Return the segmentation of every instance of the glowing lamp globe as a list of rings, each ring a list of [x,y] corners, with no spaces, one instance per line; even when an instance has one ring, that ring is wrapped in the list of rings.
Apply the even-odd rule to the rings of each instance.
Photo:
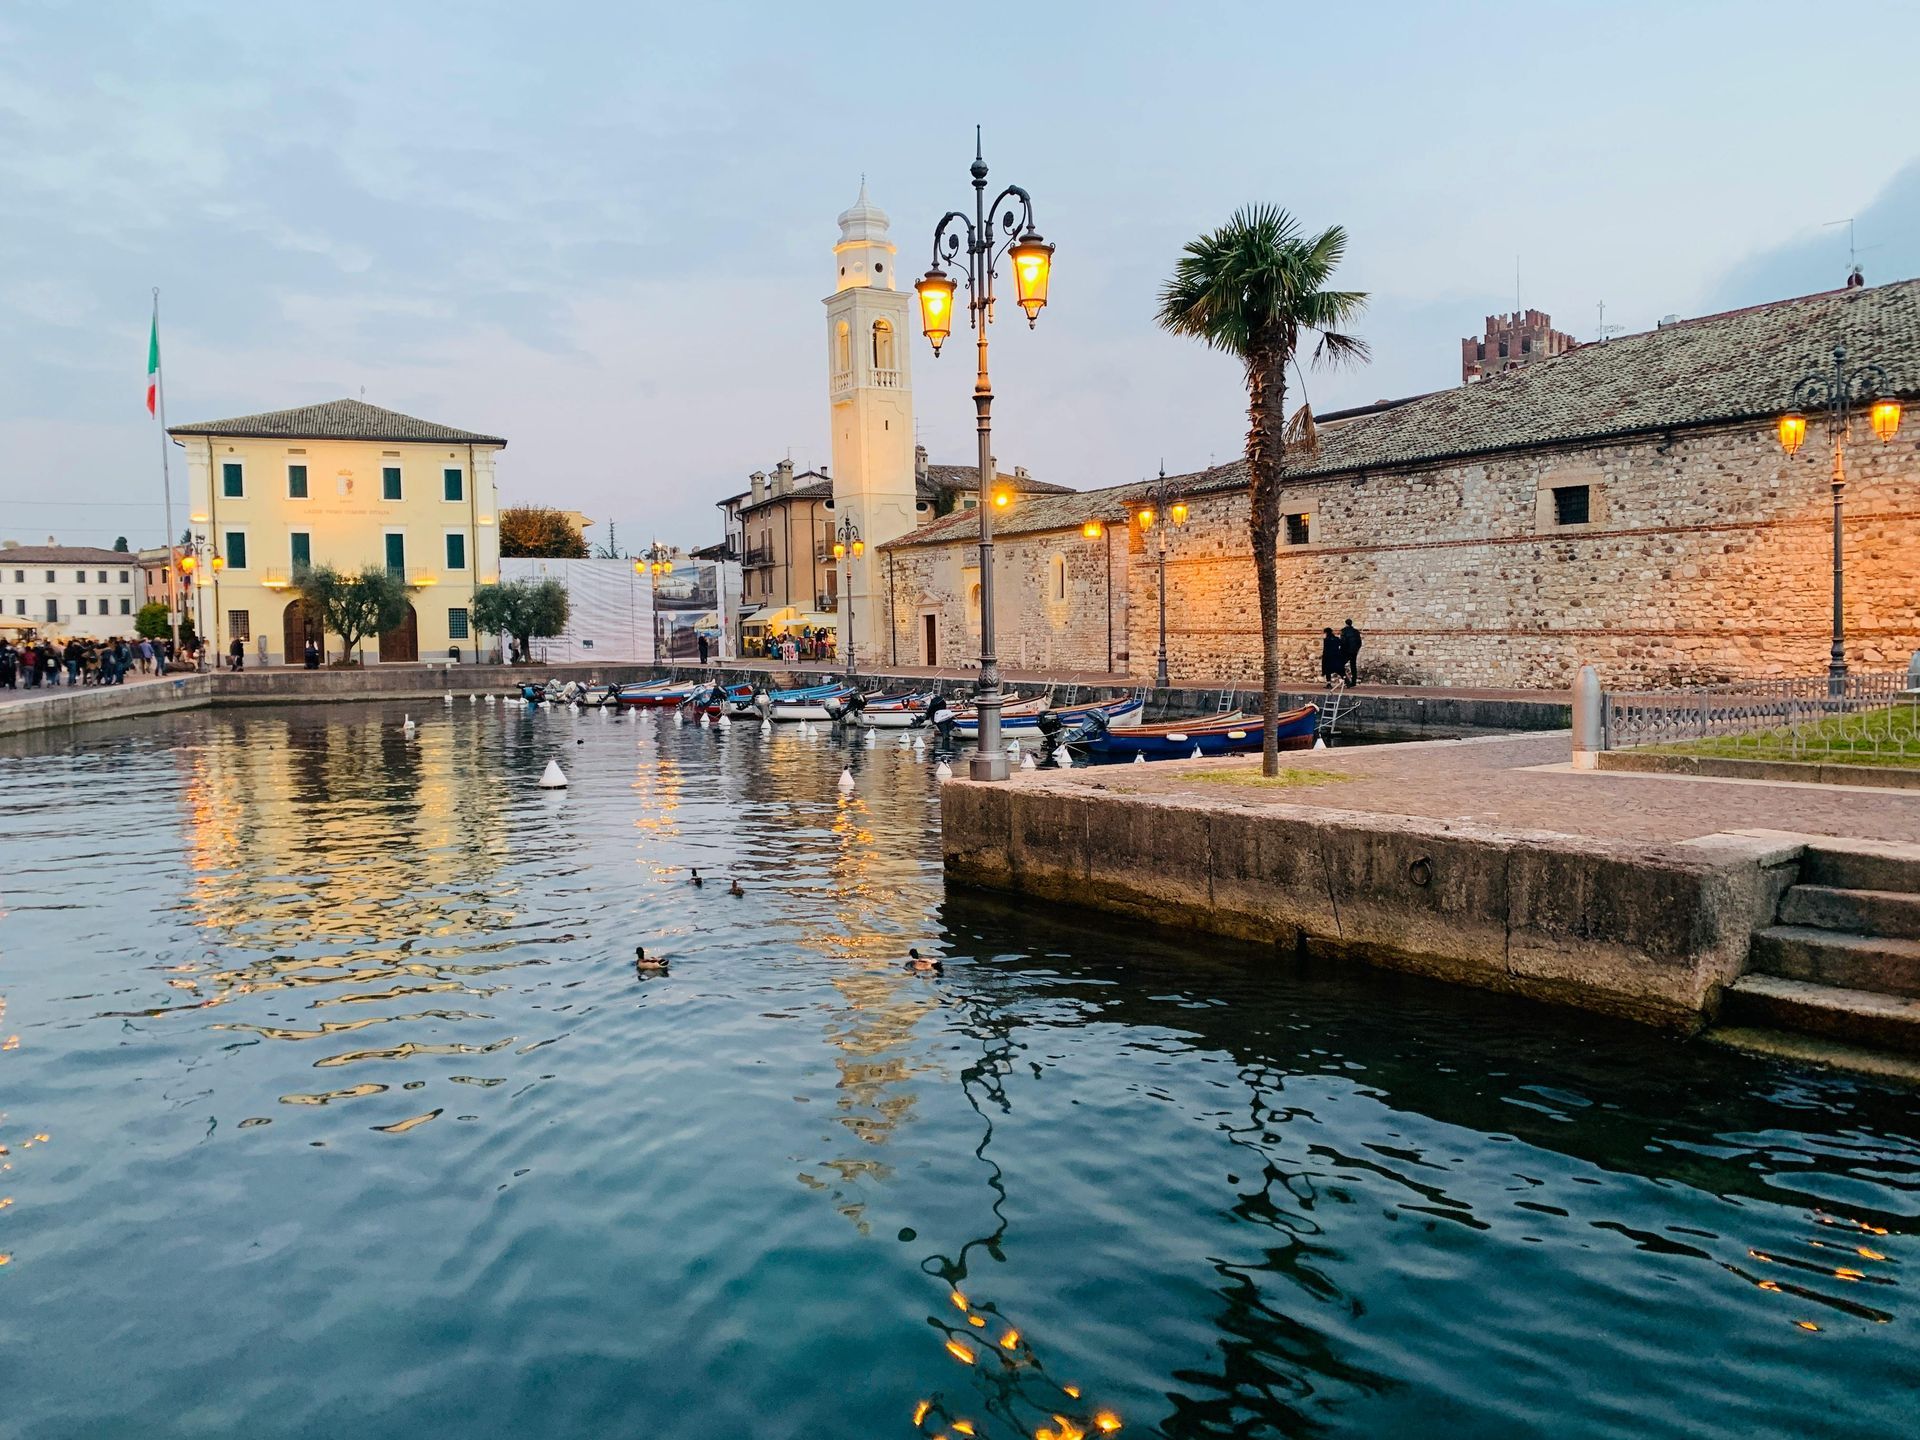
[[[1097,520],[1091,520],[1082,525],[1082,535],[1089,540],[1096,540],[1102,538],[1105,532],[1103,524]]]
[[[223,556],[216,554],[211,557],[211,567],[216,573],[222,571],[225,567],[225,561]]]
[[[190,575],[196,570],[197,563],[196,558],[190,554],[179,557],[178,566],[181,574]]]
[[[1777,431],[1780,444],[1789,457],[1793,456],[1804,441],[1806,433],[1807,423],[1805,415],[1797,412],[1790,412],[1781,416],[1777,423]]]
[[[863,555],[864,549],[864,542],[856,538],[852,545],[852,553],[857,558]]]
[[[1010,507],[1013,501],[1013,493],[1011,489],[1006,487],[996,487],[992,493],[992,503],[995,508],[1004,510]]]
[[[1873,402],[1869,412],[1870,423],[1874,434],[1883,443],[1891,441],[1897,432],[1902,418],[1902,408],[1899,400],[1883,399]]]
[[[1177,525],[1185,525],[1189,514],[1189,507],[1183,502],[1176,502],[1170,506],[1169,514],[1172,521]]]
[[[1140,527],[1144,531],[1151,529],[1157,518],[1156,513],[1152,507],[1142,507],[1137,512],[1135,517]]]
[[[1039,312],[1047,304],[1053,246],[1045,242],[1036,231],[1028,230],[1011,248],[1008,253],[1014,272],[1017,302],[1027,315],[1031,329]]]
[[[951,333],[953,302],[956,284],[936,264],[915,286],[920,305],[923,330],[933,347],[936,357],[940,352],[941,346]]]
[[[833,555],[836,560],[844,558],[846,554],[846,548],[844,544],[836,541],[833,546]]]

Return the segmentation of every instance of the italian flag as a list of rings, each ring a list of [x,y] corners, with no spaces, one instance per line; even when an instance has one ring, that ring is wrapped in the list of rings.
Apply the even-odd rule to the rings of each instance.
[[[147,375],[146,407],[151,415],[157,413],[157,390],[160,362],[160,356],[156,314],[151,327]]]

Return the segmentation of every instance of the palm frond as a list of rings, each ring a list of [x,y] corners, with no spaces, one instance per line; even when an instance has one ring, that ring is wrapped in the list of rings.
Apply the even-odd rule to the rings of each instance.
[[[1315,453],[1318,448],[1317,430],[1310,404],[1303,403],[1288,421],[1283,432],[1283,445],[1286,451],[1307,455]]]

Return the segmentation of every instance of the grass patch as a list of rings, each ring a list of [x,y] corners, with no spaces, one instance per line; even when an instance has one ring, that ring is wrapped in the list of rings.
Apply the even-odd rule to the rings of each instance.
[[[1698,740],[1644,747],[1650,753],[1746,760],[1920,768],[1920,705],[1901,703],[1882,708],[1748,734],[1715,736]]]
[[[1229,784],[1251,788],[1294,788],[1328,782],[1346,781],[1352,777],[1344,773],[1292,768],[1283,768],[1274,776],[1268,777],[1251,768],[1191,771],[1181,778],[1211,783]]]

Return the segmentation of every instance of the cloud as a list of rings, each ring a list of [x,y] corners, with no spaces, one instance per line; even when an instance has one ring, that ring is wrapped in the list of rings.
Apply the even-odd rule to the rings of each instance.
[[[1730,267],[1709,294],[1708,313],[1841,287],[1847,275],[1847,226],[1824,225],[1750,256]],[[1920,159],[1905,165],[1853,219],[1860,264],[1870,285],[1920,277]]]

